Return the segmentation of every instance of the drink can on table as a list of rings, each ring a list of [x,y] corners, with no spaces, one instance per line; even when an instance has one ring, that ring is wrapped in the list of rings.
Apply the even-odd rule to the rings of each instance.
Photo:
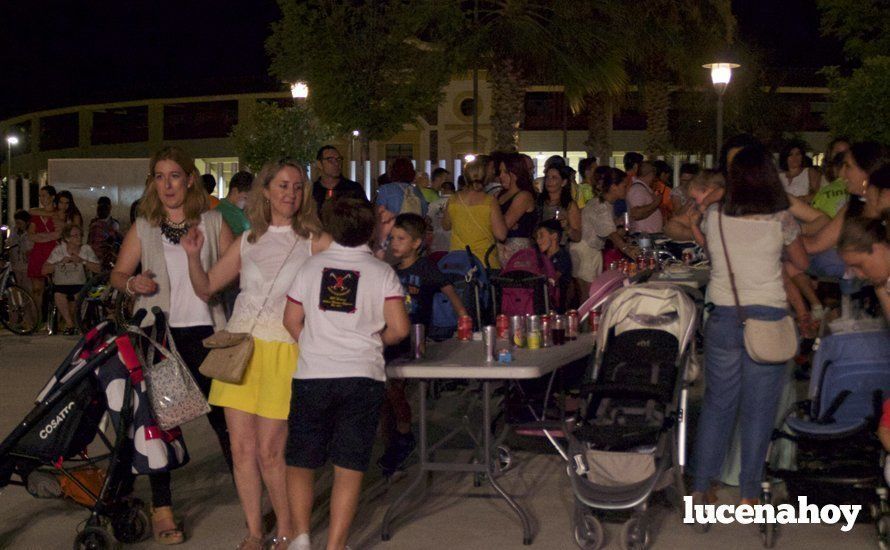
[[[553,345],[557,346],[564,345],[566,340],[566,331],[567,321],[566,317],[561,315],[557,316],[552,326],[553,326],[552,335]]]
[[[618,269],[619,267],[619,263],[616,261],[611,261],[609,264],[609,269],[610,271],[614,271]]]
[[[497,338],[499,339],[506,340],[510,338],[510,321],[508,316],[504,314],[497,315],[496,322]]]
[[[543,316],[541,326],[541,347],[547,348],[555,344],[552,337],[552,331],[554,315],[546,315],[548,316]]]
[[[497,342],[497,331],[496,327],[492,325],[488,325],[483,328],[483,342],[485,353],[485,358],[486,362],[493,362],[496,358],[497,350],[496,346]]]
[[[576,339],[578,337],[579,329],[579,316],[577,310],[569,310],[567,313],[567,320],[566,335],[567,339],[572,340]]]
[[[515,315],[510,318],[510,325],[513,342],[515,347],[521,348],[526,346],[526,320],[525,316],[519,315]]]
[[[594,340],[596,339],[596,334],[599,329],[600,321],[600,315],[599,311],[594,310],[590,312],[590,327]]]
[[[472,340],[473,325],[473,321],[471,317],[467,315],[461,316],[458,320],[457,335],[458,339],[462,341],[468,341]]]
[[[682,260],[685,265],[692,265],[694,258],[694,254],[691,247],[683,250],[682,255]]]
[[[425,325],[418,323],[411,326],[411,345],[413,357],[415,359],[420,359],[424,357],[426,349],[425,340]]]
[[[540,330],[529,330],[527,337],[528,349],[540,349],[542,340],[542,334]]]

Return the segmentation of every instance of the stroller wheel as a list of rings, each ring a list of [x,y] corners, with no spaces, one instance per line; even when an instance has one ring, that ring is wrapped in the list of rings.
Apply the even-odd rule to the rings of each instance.
[[[101,528],[95,527],[86,527],[82,532],[77,535],[73,546],[74,550],[109,550],[117,547],[117,543],[109,532]]]
[[[648,528],[640,517],[634,516],[624,523],[621,534],[621,547],[627,550],[643,550],[648,547],[650,540],[650,532]]]
[[[512,467],[513,461],[511,451],[506,445],[498,445],[496,449],[496,456],[494,462],[496,472],[500,474],[504,473]]]
[[[576,511],[574,525],[574,535],[575,541],[579,548],[586,550],[596,550],[603,545],[605,537],[604,529],[598,518],[588,511],[582,510],[580,506],[576,504]]]
[[[111,524],[115,537],[120,541],[127,544],[135,543],[144,540],[150,531],[150,520],[144,508],[144,504],[136,498],[130,504],[111,517]]]
[[[890,549],[890,516],[886,515],[882,515],[876,521],[876,527],[878,538],[878,544],[881,550],[885,550]]]

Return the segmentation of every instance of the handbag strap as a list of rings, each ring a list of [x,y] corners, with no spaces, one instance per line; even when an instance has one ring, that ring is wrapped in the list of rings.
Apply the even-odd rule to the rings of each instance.
[[[747,319],[741,306],[735,282],[734,272],[733,272],[730,261],[724,234],[722,208],[718,212],[718,222],[720,237],[728,272],[732,291],[740,322],[743,325]]]
[[[254,318],[251,327],[248,333],[252,335],[253,332],[260,316],[264,310],[272,293],[272,290],[280,275],[283,269],[296,247],[300,242],[300,238],[297,236],[294,243],[283,261],[271,283],[270,291],[266,295],[263,303],[255,318]]]
[[[142,337],[149,342],[152,348],[150,363],[147,356],[142,351],[142,346],[134,346],[144,365],[149,369],[154,364],[154,360],[158,352],[165,357],[171,357],[181,365],[186,366],[186,363],[177,350],[170,331],[169,326],[165,326],[165,336],[168,346],[166,347],[158,343],[155,339],[151,337],[140,328],[135,326],[130,326],[127,331]]]

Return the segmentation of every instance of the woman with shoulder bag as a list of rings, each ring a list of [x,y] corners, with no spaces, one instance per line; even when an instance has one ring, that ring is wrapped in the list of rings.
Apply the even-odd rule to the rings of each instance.
[[[181,241],[191,227],[198,227],[206,237],[201,248],[201,263],[209,270],[233,241],[232,234],[219,213],[209,209],[208,195],[202,184],[193,159],[178,147],[167,147],[157,152],[151,159],[149,179],[139,207],[139,215],[123,241],[111,278],[111,285],[136,298],[135,308],[149,311],[141,326],[148,327],[155,323],[152,307],[159,307],[165,314],[175,347],[205,396],[209,392],[211,380],[199,373],[198,369],[208,352],[201,341],[225,326],[225,317],[221,303],[206,303],[197,296],[188,280],[188,259]],[[153,503],[152,526],[155,540],[163,544],[177,544],[185,539],[173,518],[169,485],[170,477],[168,473],[149,475],[152,487]],[[225,460],[231,470],[231,451],[223,411],[214,407],[208,415],[208,419],[218,438]],[[141,263],[142,273],[133,274]]]
[[[759,497],[764,463],[785,378],[785,363],[796,353],[797,335],[789,315],[782,273],[782,255],[801,269],[806,269],[807,258],[799,238],[799,227],[788,210],[789,202],[769,153],[760,146],[748,146],[736,154],[731,163],[723,205],[708,210],[702,230],[708,233],[707,246],[712,265],[709,287],[710,301],[715,305],[705,328],[705,357],[706,387],[696,442],[693,499],[698,505],[716,501],[714,482],[719,479],[736,420],[740,417],[741,449],[740,495],[743,504],[756,503]]]
[[[224,409],[232,443],[235,481],[249,533],[237,547],[242,550],[262,549],[263,531],[261,500],[264,483],[277,518],[277,533],[273,548],[286,550],[293,536],[286,486],[284,452],[290,406],[291,382],[297,363],[298,346],[282,324],[287,291],[306,258],[327,248],[330,239],[322,234],[307,178],[301,166],[287,159],[263,166],[248,198],[247,213],[252,228],[240,236],[216,265],[208,271],[201,265],[199,253],[205,236],[195,227],[182,241],[189,257],[189,275],[197,295],[206,301],[240,276],[240,290],[226,330],[230,333],[246,333],[253,343],[253,351],[238,384],[214,379],[210,393],[210,403]]]

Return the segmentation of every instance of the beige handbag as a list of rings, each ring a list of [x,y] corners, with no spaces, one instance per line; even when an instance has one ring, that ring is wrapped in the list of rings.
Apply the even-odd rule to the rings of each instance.
[[[224,329],[217,332],[203,340],[204,347],[211,350],[199,367],[199,372],[206,376],[226,383],[237,384],[241,383],[246,369],[252,357],[254,346],[252,334],[258,318],[268,303],[269,295],[267,295],[259,311],[253,321],[250,331],[246,333],[240,332],[230,332]],[[283,268],[296,246],[296,241],[276,273],[271,286],[273,288]]]
[[[743,329],[745,348],[751,359],[758,363],[775,364],[784,363],[796,356],[798,349],[798,336],[793,319],[787,314],[779,320],[766,320],[750,319],[746,317],[740,303],[727,249],[722,222],[722,210],[718,214],[718,225],[733,294],[739,317],[744,325]]]

